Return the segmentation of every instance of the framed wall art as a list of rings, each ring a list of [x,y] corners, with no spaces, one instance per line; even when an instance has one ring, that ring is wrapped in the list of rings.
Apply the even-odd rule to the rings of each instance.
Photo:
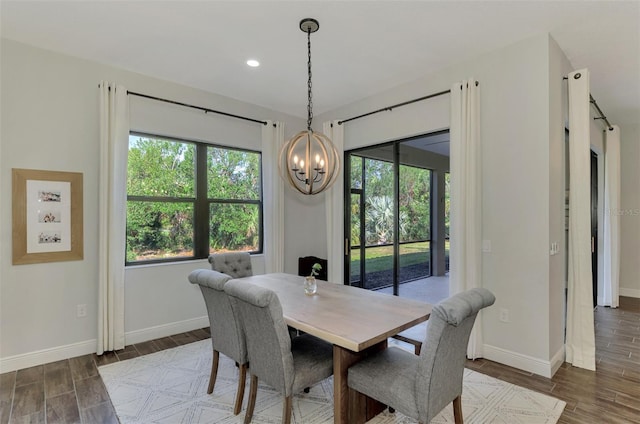
[[[76,260],[83,260],[83,173],[22,169],[13,168],[12,173],[12,221],[13,265]]]

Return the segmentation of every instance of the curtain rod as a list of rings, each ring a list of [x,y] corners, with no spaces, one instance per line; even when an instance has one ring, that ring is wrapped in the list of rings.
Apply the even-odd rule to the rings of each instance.
[[[210,112],[239,119],[262,124],[267,126],[267,122],[251,118],[220,111],[198,106],[185,103],[162,98],[139,93],[130,91],[127,91],[127,94],[140,97],[154,100],[168,103],[191,108],[203,111],[206,113]]]
[[[403,106],[424,100],[446,94],[451,92],[447,90],[425,96],[415,99],[389,106],[376,110],[363,114],[353,117],[339,121],[338,122],[339,125],[354,120],[358,119],[384,111],[391,111],[395,108]]]
[[[599,113],[600,117],[595,117],[594,120],[596,120],[600,119],[604,120],[607,125],[609,130],[612,131],[613,129],[612,125],[610,123],[607,118],[602,111],[591,94],[590,95],[590,103],[593,104],[598,113]]]
[[[140,97],[154,100],[172,104],[191,108],[203,111],[206,113],[214,113],[235,118],[252,122],[259,123],[264,125],[268,125],[268,122],[229,113],[198,106],[176,101],[158,97],[135,92],[131,91],[127,91],[127,94]],[[100,83],[98,86],[100,87]]]
[[[339,126],[344,123],[374,114],[385,111],[391,111],[395,108],[403,106],[417,102],[425,100],[442,95],[447,94],[451,92],[451,90],[447,90],[435,93],[418,98],[400,103],[382,108],[377,110],[353,117],[344,120],[338,121]],[[475,84],[477,87],[480,83],[476,80]]]
[[[592,119],[597,120],[602,119],[606,123],[609,130],[612,131],[613,127],[610,123],[607,118],[604,114],[591,94],[589,94],[590,102],[593,105],[600,116]],[[562,80],[568,80],[568,76],[564,76]]]

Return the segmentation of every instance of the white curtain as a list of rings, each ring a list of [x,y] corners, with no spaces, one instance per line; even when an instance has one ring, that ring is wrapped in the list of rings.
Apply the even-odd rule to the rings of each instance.
[[[482,287],[482,255],[481,251],[482,223],[482,155],[480,135],[480,115],[479,88],[473,78],[454,84],[451,89],[450,142],[451,206],[450,229],[450,295],[477,287]],[[482,320],[482,314],[479,313],[468,344],[467,357],[473,359],[483,357]]]
[[[126,191],[129,121],[129,106],[126,88],[102,80],[100,84],[100,164],[99,187],[99,260],[98,327],[97,353],[101,355],[105,351],[124,349],[124,284],[126,213]]]
[[[325,192],[326,217],[327,239],[328,279],[332,283],[343,284],[344,274],[344,250],[345,246],[344,227],[344,181],[343,177],[344,173],[343,159],[344,155],[344,130],[343,125],[338,124],[337,120],[323,123],[323,133],[331,139],[337,151],[340,167],[337,179],[332,188]]]
[[[283,272],[284,268],[284,184],[279,175],[279,151],[284,142],[284,123],[267,121],[267,125],[262,127],[262,150],[264,217],[264,237],[265,269],[266,273]]]
[[[619,306],[620,227],[620,132],[619,127],[614,125],[611,129],[605,130],[605,150],[604,205],[605,210],[604,219],[604,287],[603,299],[604,305],[615,308]]]
[[[595,339],[592,288],[590,184],[590,114],[589,73],[587,68],[571,73],[568,77],[569,111],[569,182],[569,241],[566,345],[566,360],[575,366],[595,371]]]

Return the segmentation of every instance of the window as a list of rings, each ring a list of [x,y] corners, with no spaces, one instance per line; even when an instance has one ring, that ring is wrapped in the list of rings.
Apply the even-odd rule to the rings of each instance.
[[[247,251],[257,253],[262,251],[262,206],[261,153],[194,142],[131,132],[129,139],[127,193],[126,264],[135,264],[206,258],[210,253],[226,251]]]

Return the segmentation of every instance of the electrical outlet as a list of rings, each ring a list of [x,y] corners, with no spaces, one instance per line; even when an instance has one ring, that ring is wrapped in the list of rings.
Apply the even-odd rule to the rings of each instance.
[[[488,253],[493,251],[492,250],[491,240],[482,240],[482,252]]]
[[[77,318],[87,317],[87,305],[85,304],[78,304],[77,307]]]
[[[500,312],[499,320],[502,322],[507,323],[509,322],[509,310],[505,308],[501,308],[499,312]]]

